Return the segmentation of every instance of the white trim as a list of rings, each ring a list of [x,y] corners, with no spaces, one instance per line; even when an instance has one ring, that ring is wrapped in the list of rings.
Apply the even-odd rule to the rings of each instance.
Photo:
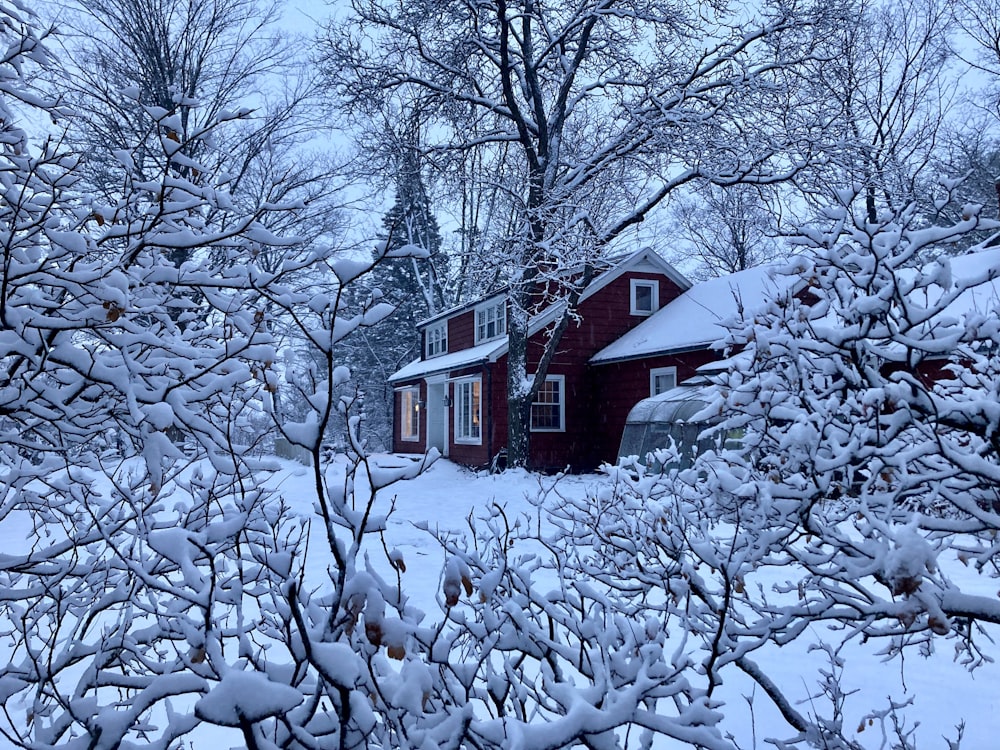
[[[565,413],[567,397],[564,375],[548,375],[545,379],[545,383],[552,382],[557,382],[559,385],[559,426],[554,428],[537,428],[532,425],[532,414],[529,412],[529,427],[530,431],[540,433],[545,432],[550,433],[565,432],[566,428],[566,424]],[[532,408],[537,404],[533,401]]]
[[[403,442],[419,442],[420,438],[420,390],[419,386],[409,386],[403,388],[395,389],[400,395],[400,440]],[[413,420],[411,425],[413,428],[413,433],[408,433],[404,430],[408,422],[407,417],[408,408],[407,401],[408,394],[413,399],[411,406],[413,413]]]
[[[630,279],[630,314],[634,316],[649,316],[655,313],[659,308],[659,283],[657,280],[645,279]],[[637,306],[637,292],[639,288],[651,290],[651,309],[642,309]]]
[[[475,345],[501,338],[507,334],[507,302],[506,297],[494,298],[485,302],[477,304],[473,311],[474,341]],[[482,324],[480,320],[480,314],[486,316]],[[492,335],[489,331],[492,326]]]
[[[471,376],[453,380],[453,386],[454,396],[452,400],[454,417],[454,440],[455,444],[472,445],[481,445],[483,432],[483,401],[482,378],[478,376]],[[468,385],[473,387],[469,395],[469,406],[475,394],[474,385],[478,385],[478,399],[477,410],[466,415],[463,406],[463,398],[459,391]],[[471,432],[473,427],[478,427],[478,434],[473,436],[462,433]],[[468,416],[468,424],[463,424],[463,419]]]
[[[428,326],[424,329],[424,345],[425,358],[429,359],[434,357],[441,356],[448,353],[448,320],[446,319],[432,325]],[[431,351],[434,344],[436,346],[435,350]]]
[[[508,350],[507,335],[475,346],[429,359],[416,359],[388,377],[391,384],[426,377],[437,374],[446,374],[451,371],[498,361]],[[565,308],[565,301],[559,301],[530,319],[529,328],[529,337],[534,335],[559,318]]]
[[[673,377],[673,388],[677,386],[677,369],[674,365],[670,367],[651,368],[649,372],[650,378],[650,397],[655,396],[670,389],[666,389],[662,391],[656,391],[656,378],[659,376],[669,375]]]
[[[625,273],[640,270],[645,273],[658,271],[684,291],[688,290],[692,286],[691,282],[682,275],[671,265],[665,261],[653,250],[646,248],[635,253],[599,276],[585,289],[580,298],[580,303],[607,286]],[[641,267],[646,264],[653,266],[648,270]]]

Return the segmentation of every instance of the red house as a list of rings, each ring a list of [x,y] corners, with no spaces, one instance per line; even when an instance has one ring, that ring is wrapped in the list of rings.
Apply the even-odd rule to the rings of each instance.
[[[583,471],[595,469],[602,461],[615,461],[627,413],[639,400],[661,392],[692,376],[697,368],[718,356],[710,347],[723,331],[718,323],[734,314],[742,296],[759,302],[772,279],[768,268],[754,269],[694,286],[656,253],[645,249],[617,263],[595,278],[580,296],[577,320],[566,329],[531,413],[531,458],[532,468]],[[420,454],[433,447],[454,461],[471,466],[489,466],[506,447],[508,420],[506,388],[506,295],[500,293],[445,312],[420,324],[423,356],[390,376],[395,392],[393,451]],[[528,365],[538,361],[545,329],[556,321],[561,308],[554,306],[532,318]]]
[[[584,290],[578,307],[579,319],[566,330],[531,414],[531,457],[533,469],[594,470],[602,461],[615,461],[628,413],[640,400],[658,394],[693,376],[699,367],[721,356],[712,346],[726,333],[722,323],[746,310],[754,310],[791,286],[805,287],[805,281],[776,273],[777,266],[758,267],[693,285],[652,251],[641,251],[607,269]],[[389,378],[395,387],[394,451],[421,454],[432,446],[454,461],[472,466],[487,466],[505,447],[507,429],[505,296],[499,294],[439,315],[419,325],[424,344],[423,356]],[[985,272],[1000,265],[1000,250],[991,248],[950,259],[951,274],[976,283],[952,301],[942,315],[958,318],[972,310],[990,310],[1000,295],[1000,280]],[[554,308],[538,314],[533,320],[528,362],[537,361],[545,328],[555,321],[560,309]],[[933,357],[921,365],[928,378],[938,377],[941,369]]]

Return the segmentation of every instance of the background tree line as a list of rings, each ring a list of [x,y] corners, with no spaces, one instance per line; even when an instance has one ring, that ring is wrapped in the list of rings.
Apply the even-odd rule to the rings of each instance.
[[[527,412],[547,363],[528,374],[524,348],[532,291],[543,276],[568,310],[550,332],[548,353],[554,352],[586,273],[569,283],[562,268],[590,266],[638,243],[648,243],[696,277],[736,271],[789,254],[784,235],[810,220],[835,186],[864,184],[869,219],[915,199],[935,221],[939,176],[962,177],[967,198],[993,208],[996,123],[994,9],[985,3],[944,4],[922,0],[764,5],[748,19],[726,8],[695,14],[682,3],[592,4],[574,9],[538,4],[480,6],[359,2],[320,27],[312,38],[292,35],[279,24],[281,6],[241,0],[103,0],[97,3],[45,6],[61,27],[62,64],[44,85],[75,112],[64,137],[89,156],[80,167],[93,192],[109,198],[126,188],[114,152],[158,135],[147,106],[174,112],[181,143],[219,113],[248,108],[248,114],[189,157],[207,168],[194,179],[224,174],[234,199],[248,206],[277,186],[308,207],[283,216],[273,229],[352,247],[374,232],[391,243],[427,245],[432,260],[387,264],[365,291],[399,306],[398,317],[343,345],[365,395],[368,433],[376,446],[389,447],[392,398],[384,377],[418,354],[418,341],[395,334],[448,307],[507,286],[511,291],[509,391],[514,414],[509,439],[513,464],[527,460]],[[155,148],[130,151],[141,176],[159,168]],[[265,251],[274,267],[282,252]],[[378,252],[370,241],[360,255]],[[742,34],[748,20],[758,33]]]

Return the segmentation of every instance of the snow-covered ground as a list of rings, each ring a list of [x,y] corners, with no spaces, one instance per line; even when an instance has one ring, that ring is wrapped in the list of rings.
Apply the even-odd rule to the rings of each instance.
[[[844,725],[857,727],[866,714],[886,707],[889,697],[898,703],[913,699],[905,714],[911,723],[917,723],[918,748],[948,748],[944,736],[954,737],[956,725],[965,721],[965,735],[961,747],[975,749],[995,747],[997,718],[1000,713],[1000,664],[988,664],[971,673],[954,661],[950,643],[941,638],[937,653],[922,657],[915,649],[902,660],[885,661],[878,653],[885,643],[858,644],[856,640],[839,654],[843,659],[842,687],[852,694],[845,700]],[[394,501],[386,532],[388,547],[400,549],[407,564],[403,580],[406,594],[433,619],[440,618],[438,603],[444,557],[442,550],[422,527],[460,534],[468,532],[467,517],[483,512],[493,501],[505,507],[509,518],[522,513],[535,519],[539,513],[531,500],[555,479],[512,470],[500,475],[477,474],[442,459],[418,478],[393,485],[384,502]],[[723,731],[731,733],[741,748],[768,747],[766,737],[787,737],[790,732],[768,700],[732,670],[722,692],[725,701]],[[808,650],[811,644],[833,639],[818,626],[812,638],[788,647],[772,649],[765,658],[756,657],[775,681],[798,695],[800,712],[828,714],[829,705],[809,697],[817,694],[821,670],[830,670],[826,653]],[[559,481],[560,494],[581,496],[603,481],[600,475],[562,477]],[[955,561],[953,578],[964,587],[977,592],[996,581],[973,574]],[[306,471],[289,464],[290,470],[280,473],[282,490],[290,501],[299,493],[295,483],[306,480]],[[877,726],[867,726],[857,739],[866,748],[893,747],[879,735]],[[310,563],[313,575],[323,575],[324,561],[317,556]]]
[[[911,724],[919,721],[917,748],[948,748],[943,736],[954,736],[956,724],[966,723],[962,748],[995,748],[995,730],[1000,712],[1000,666],[988,663],[971,674],[954,660],[948,640],[940,639],[937,653],[922,656],[915,650],[902,660],[884,661],[877,651],[885,644],[859,645],[856,640],[838,654],[843,660],[842,686],[848,693],[842,719],[852,732],[866,715],[885,706],[889,697],[898,703],[913,699],[905,714]],[[483,513],[492,502],[504,507],[509,518],[522,514],[538,519],[538,509],[532,501],[543,487],[550,488],[555,479],[517,471],[496,475],[477,474],[441,459],[416,479],[397,483],[379,499],[380,513],[393,506],[385,534],[388,549],[399,549],[407,567],[402,579],[406,595],[433,621],[440,619],[441,573],[446,557],[428,529],[447,534],[468,534],[468,516]],[[830,668],[825,653],[809,649],[810,644],[832,639],[819,626],[808,637],[793,645],[754,656],[769,675],[802,702],[796,708],[802,713],[828,714],[829,703],[815,697],[821,670]],[[763,694],[754,694],[752,685],[733,671],[722,688],[725,718],[722,728],[742,748],[765,748],[767,737],[786,737],[791,733]],[[295,512],[311,515],[311,471],[292,462],[283,462],[270,479]],[[316,524],[306,576],[313,585],[322,586],[329,563]],[[227,730],[206,729],[193,738],[192,749],[241,746],[239,736]],[[604,480],[599,475],[565,477],[558,480],[561,495],[587,497]],[[6,551],[23,547],[27,531],[11,516],[0,525],[0,543]],[[996,581],[977,577],[955,561],[953,579],[979,593]],[[867,726],[857,740],[866,748],[892,747],[876,726]],[[380,544],[373,544],[370,559],[390,571]]]

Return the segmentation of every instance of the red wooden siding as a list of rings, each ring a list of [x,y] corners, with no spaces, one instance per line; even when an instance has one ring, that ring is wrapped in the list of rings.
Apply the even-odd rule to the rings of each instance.
[[[449,459],[468,466],[477,467],[487,466],[491,456],[489,452],[491,448],[489,431],[490,423],[490,402],[491,372],[495,367],[487,364],[455,370],[450,373],[450,378],[459,378],[478,375],[481,379],[481,441],[479,445],[455,442],[455,387],[453,383],[448,384],[447,391],[453,405],[449,411]]]
[[[650,370],[663,367],[677,367],[677,383],[693,377],[697,368],[718,358],[718,354],[709,348],[675,354],[671,354],[593,366],[591,370],[597,398],[600,408],[595,411],[597,421],[594,429],[596,456],[599,461],[615,461],[626,418],[632,407],[642,399],[650,396]]]
[[[468,310],[448,320],[448,353],[453,353],[475,346],[474,310]]]
[[[579,320],[571,321],[560,342],[559,350],[547,374],[565,376],[565,431],[531,433],[532,467],[537,469],[582,471],[595,469],[601,461],[614,461],[628,411],[641,399],[649,396],[649,371],[651,367],[677,366],[679,381],[691,376],[699,365],[714,358],[711,352],[693,352],[672,357],[660,357],[592,367],[587,362],[595,353],[647,318],[631,314],[631,280],[636,279],[656,281],[661,308],[684,291],[669,279],[656,273],[635,271],[622,274],[579,304]],[[449,379],[478,374],[482,378],[483,410],[482,444],[476,445],[455,443],[454,408],[450,411],[448,455],[455,462],[478,467],[486,466],[506,447],[509,409],[506,390],[507,360],[506,355],[493,364],[478,365],[449,372]],[[453,353],[475,346],[475,308],[462,311],[448,320],[448,353]],[[394,449],[403,452],[422,452],[426,445],[426,425],[422,423],[420,442],[399,441],[399,419],[394,419]],[[528,371],[533,373],[543,350],[545,331],[534,335],[528,345]],[[448,383],[447,391],[454,404],[454,384]],[[426,398],[426,386],[421,385],[421,398]]]
[[[531,452],[534,469],[585,471],[595,469],[602,460],[614,460],[627,412],[639,399],[648,396],[648,367],[643,374],[646,380],[645,391],[631,402],[623,415],[610,417],[605,413],[606,405],[592,368],[587,363],[592,355],[647,318],[630,314],[630,280],[635,279],[653,280],[659,283],[658,295],[661,306],[682,293],[681,289],[670,280],[656,274],[634,272],[624,274],[584,301],[579,307],[580,321],[571,321],[560,342],[559,350],[547,373],[551,375],[564,375],[566,388],[565,432],[535,432],[531,434]],[[533,371],[542,353],[544,334],[540,332],[530,341],[528,350],[529,372]],[[643,363],[637,362],[632,366],[641,368]],[[503,369],[506,370],[506,360],[502,358]]]

